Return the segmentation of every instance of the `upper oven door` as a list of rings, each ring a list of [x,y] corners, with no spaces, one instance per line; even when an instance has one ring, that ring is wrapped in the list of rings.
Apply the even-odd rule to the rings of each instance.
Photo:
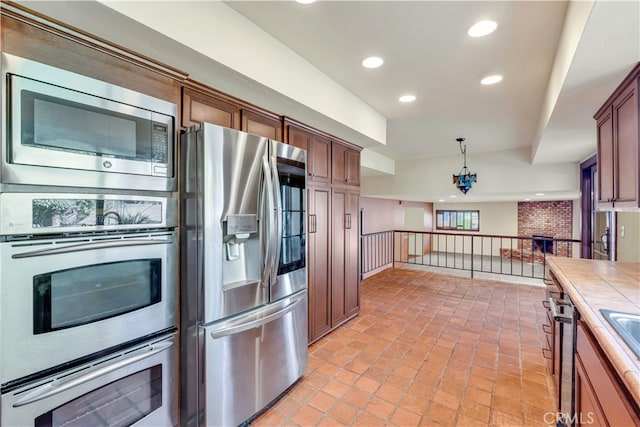
[[[177,247],[175,231],[154,233],[70,238],[55,240],[5,242],[0,244],[0,344],[0,384],[5,386],[7,382],[24,381],[26,377],[40,374],[44,369],[56,370],[63,364],[76,363],[80,359],[177,326],[177,273],[176,269]]]
[[[61,373],[43,378],[20,388],[1,394],[0,424],[4,426],[23,426],[46,427],[58,426],[75,427],[98,426],[178,426],[177,384],[178,380],[178,349],[177,336],[172,334],[134,346]]]
[[[131,188],[171,192],[174,179],[175,114],[171,112],[170,103],[160,112],[153,110],[155,104],[162,101],[117,86],[9,55],[3,55],[9,64],[3,70],[8,113],[5,118],[9,132],[4,145],[6,169],[3,173],[3,182],[23,184],[75,186],[102,188]]]

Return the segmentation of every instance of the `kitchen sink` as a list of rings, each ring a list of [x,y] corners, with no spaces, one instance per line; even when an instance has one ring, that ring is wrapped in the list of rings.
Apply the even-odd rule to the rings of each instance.
[[[636,355],[640,360],[640,314],[634,314],[602,309],[600,309],[601,313],[612,326],[620,336]]]

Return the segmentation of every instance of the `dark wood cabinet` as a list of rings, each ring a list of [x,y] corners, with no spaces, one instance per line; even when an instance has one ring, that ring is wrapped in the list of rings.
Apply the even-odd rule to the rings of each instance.
[[[160,64],[135,54],[122,47],[104,42],[98,43],[89,35],[76,31],[66,30],[64,26],[50,23],[45,19],[33,19],[29,13],[25,16],[16,11],[23,7],[13,3],[10,8],[1,8],[0,25],[0,51],[80,74],[117,85],[168,101],[180,105],[180,84],[186,77],[186,73],[164,64]]]
[[[576,425],[629,426],[635,426],[640,425],[640,412],[624,386],[588,328],[583,321],[578,321],[576,340],[575,402],[575,409]]]
[[[331,191],[330,187],[309,187],[308,192],[308,260],[307,264],[308,272],[308,295],[309,317],[308,322],[309,342],[313,342],[330,331],[332,326],[331,309],[331,244]]]
[[[599,207],[603,209],[640,209],[640,112],[638,91],[640,84],[640,62],[632,71],[595,115],[597,134],[598,194]]]
[[[331,141],[329,137],[316,132],[303,125],[285,118],[284,122],[285,136],[285,142],[296,147],[307,150],[307,176],[308,180],[316,183],[330,183],[331,157]]]
[[[344,247],[346,267],[345,268],[345,291],[347,318],[350,318],[358,314],[360,306],[360,225],[359,191],[351,190],[347,192],[347,226],[345,230],[345,243]]]
[[[188,87],[183,87],[182,104],[182,127],[186,128],[199,123],[206,122],[254,134],[282,142],[282,121],[278,115],[251,107],[241,101],[207,87],[196,87],[195,83],[190,83],[196,88]]]
[[[284,118],[284,134],[286,143],[307,150],[307,180],[309,188],[309,212],[308,216],[309,244],[309,343],[315,341],[358,314],[360,277],[359,272],[359,187],[359,149],[300,123]]]
[[[278,141],[283,141],[282,127],[282,123],[279,117],[275,115],[268,114],[264,112],[258,112],[244,108],[241,111],[241,130],[250,133]]]
[[[215,96],[211,93],[205,93],[184,87],[183,92],[182,127],[186,128],[193,125],[206,122],[234,129],[240,129],[241,110],[240,106],[220,96]]]
[[[332,143],[332,183],[337,184],[356,186],[360,186],[360,153],[359,149],[353,148],[340,142],[334,141]]]

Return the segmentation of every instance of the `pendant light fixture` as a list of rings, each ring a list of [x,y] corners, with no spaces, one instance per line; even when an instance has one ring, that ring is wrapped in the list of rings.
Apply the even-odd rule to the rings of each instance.
[[[466,162],[466,144],[462,145],[466,138],[456,138],[456,140],[459,144],[461,153],[463,155],[464,163],[463,167],[458,174],[453,174],[453,182],[460,191],[465,194],[470,190],[475,182],[477,182],[477,175],[474,173],[470,173],[467,167]]]

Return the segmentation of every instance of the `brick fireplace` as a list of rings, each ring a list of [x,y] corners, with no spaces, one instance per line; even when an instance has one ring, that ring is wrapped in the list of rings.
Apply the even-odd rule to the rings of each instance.
[[[542,262],[545,254],[553,254],[556,250],[560,256],[572,256],[572,250],[571,245],[563,244],[558,245],[550,239],[562,238],[571,239],[573,232],[573,201],[561,201],[518,202],[518,237],[531,237],[531,239],[521,241],[517,249],[501,249],[502,256],[519,260],[523,259],[527,262]]]

